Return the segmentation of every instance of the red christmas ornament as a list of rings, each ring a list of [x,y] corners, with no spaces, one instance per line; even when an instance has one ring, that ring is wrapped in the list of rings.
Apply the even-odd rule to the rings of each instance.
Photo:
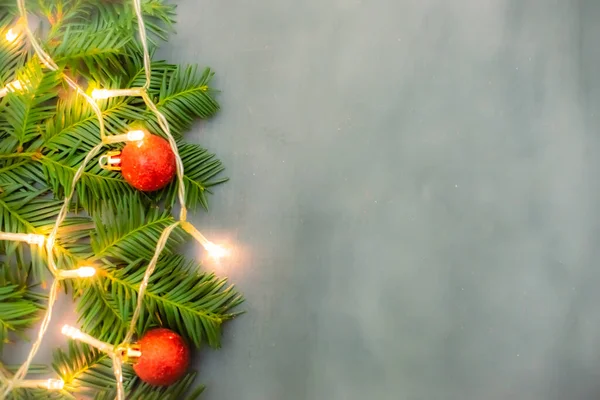
[[[160,189],[167,185],[172,179],[176,172],[176,165],[175,156],[168,142],[164,139],[155,135],[146,134],[142,140],[138,141],[128,142],[121,152],[120,159],[120,165],[122,174],[127,182],[139,190],[148,192]]]
[[[139,348],[141,355],[133,366],[134,371],[141,380],[152,385],[159,386],[164,386],[171,385],[182,377],[185,373],[188,367],[190,359],[189,348],[180,335],[168,329],[162,328],[158,328],[148,331],[138,342]]]

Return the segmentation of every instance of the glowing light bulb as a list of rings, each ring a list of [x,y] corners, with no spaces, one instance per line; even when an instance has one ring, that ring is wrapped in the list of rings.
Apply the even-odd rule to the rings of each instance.
[[[130,141],[139,141],[143,139],[145,135],[145,132],[141,130],[134,130],[136,131],[131,131],[127,133],[127,139]]]
[[[128,89],[96,89],[92,90],[91,95],[92,99],[98,100],[107,99],[112,97],[127,96],[142,96],[144,92],[144,88],[132,88]]]
[[[61,379],[48,379],[47,384],[47,388],[51,390],[62,390],[64,387],[64,381]]]
[[[34,234],[29,234],[27,239],[27,243],[41,246],[43,245],[45,241],[45,237],[44,235]]]
[[[60,270],[58,277],[62,279],[77,278],[83,278],[95,276],[96,270],[94,267],[89,266],[85,266],[77,269],[71,270]]]
[[[6,40],[10,43],[14,42],[18,37],[19,36],[15,29],[12,28],[8,30],[5,36]]]
[[[22,91],[24,88],[22,84],[19,80],[15,80],[4,87],[0,89],[0,98],[6,96],[9,92]]]
[[[16,241],[29,243],[30,244],[43,245],[45,241],[45,235],[35,234],[11,233],[4,232],[0,232],[0,240]]]
[[[211,242],[207,242],[209,243],[204,244],[204,247],[207,251],[210,257],[214,258],[216,260],[222,259],[221,258],[229,255],[229,251],[221,246],[215,244]]]
[[[114,350],[114,345],[107,343],[101,341],[89,335],[84,333],[78,329],[74,327],[68,325],[64,325],[61,330],[62,334],[74,340],[78,340],[106,353],[112,354]]]
[[[129,132],[125,134],[118,135],[106,136],[102,139],[104,144],[110,144],[123,142],[134,141],[142,141],[146,134],[143,130],[135,130]]]
[[[74,327],[68,325],[64,325],[61,330],[61,333],[66,336],[75,340],[76,340],[80,339],[83,335],[83,333],[78,329]]]
[[[102,99],[106,99],[110,97],[109,92],[109,90],[103,89],[94,89],[91,94],[91,97],[94,99],[98,100]]]
[[[8,87],[14,91],[19,91],[23,90],[23,86],[21,82],[19,80],[15,80],[7,85],[7,87]]]
[[[194,237],[204,248],[208,252],[209,256],[217,260],[228,255],[229,255],[229,251],[221,246],[217,245],[210,241],[199,231],[190,223],[184,220],[181,225],[183,229]]]
[[[25,380],[17,383],[15,387],[24,388],[44,388],[50,390],[62,390],[65,384],[62,379],[48,379],[44,380]]]

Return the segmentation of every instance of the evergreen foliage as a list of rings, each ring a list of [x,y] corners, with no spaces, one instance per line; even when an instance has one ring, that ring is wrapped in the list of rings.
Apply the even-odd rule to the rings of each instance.
[[[24,87],[0,98],[0,232],[46,234],[50,232],[75,173],[87,153],[100,142],[98,122],[88,103],[67,87],[63,78],[69,76],[88,88],[129,88],[143,85],[145,77],[135,14],[129,0],[27,0],[28,11],[42,20],[37,34],[43,46],[61,69],[56,72],[45,70],[22,36],[11,43],[3,38],[18,19],[14,0],[0,0],[0,88],[18,79]],[[76,302],[81,329],[103,341],[117,344],[123,339],[132,317],[142,277],[163,229],[174,221],[171,211],[177,200],[176,181],[156,193],[140,193],[125,182],[120,173],[99,168],[98,157],[90,162],[78,183],[70,214],[60,228],[54,251],[58,268],[69,269],[91,262],[100,269],[92,279],[61,283]],[[163,326],[179,332],[194,347],[220,347],[221,324],[237,315],[233,309],[243,301],[241,295],[223,279],[204,271],[197,262],[176,254],[179,245],[190,237],[177,227],[170,237],[148,286],[136,331],[139,338],[150,327]],[[194,65],[177,65],[155,60],[152,65],[152,81],[149,91],[158,108],[166,117],[176,138],[185,170],[186,200],[188,207],[208,209],[208,195],[212,187],[227,180],[220,175],[224,168],[216,156],[199,145],[184,143],[184,135],[195,119],[212,117],[219,109],[211,83],[214,72]],[[38,321],[44,308],[46,270],[45,247],[0,241],[0,357],[6,342],[26,339],[25,331]],[[10,394],[15,399],[73,399],[82,395],[101,400],[114,398],[115,383],[110,358],[86,345],[70,342],[68,350],[55,349],[52,368],[65,382],[65,389],[57,393],[39,389],[17,389]],[[121,134],[131,128],[143,127],[154,134],[163,135],[154,116],[140,98],[118,97],[98,102],[108,134]],[[139,381],[131,368],[126,366],[124,372],[128,399],[197,399],[204,387],[194,388],[195,373],[191,372],[176,384],[165,388],[154,388]],[[162,0],[143,0],[143,9],[152,50],[173,31],[175,7]],[[31,367],[28,378],[44,369]]]

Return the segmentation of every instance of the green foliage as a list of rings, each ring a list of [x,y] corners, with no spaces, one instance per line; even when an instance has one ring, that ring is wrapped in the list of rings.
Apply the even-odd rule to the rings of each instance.
[[[28,284],[27,279],[28,271],[22,268],[17,269],[6,264],[0,264],[0,355],[2,352],[4,343],[8,342],[9,336],[9,332],[20,334],[38,320],[41,307],[39,300],[43,300],[43,296],[41,296],[32,291]]]
[[[196,373],[190,373],[172,385],[167,387],[154,387],[144,383],[136,382],[129,391],[128,399],[133,400],[178,400],[182,399],[189,400],[197,400],[204,389],[204,386],[198,387],[187,396],[184,396],[191,390]],[[100,392],[95,396],[94,400],[111,400],[115,398],[115,390]]]
[[[199,264],[178,255],[162,256],[150,280],[144,299],[144,304],[136,332],[141,336],[149,326],[168,326],[179,332],[198,348],[205,340],[212,347],[220,347],[221,326],[223,322],[237,316],[229,311],[243,301],[241,296],[232,286],[227,287],[226,280],[218,278],[213,274],[200,272]],[[81,300],[78,305],[81,317],[80,321],[85,330],[104,340],[116,342],[123,338],[129,326],[147,264],[147,260],[139,259],[128,264],[106,265],[98,276],[88,281]],[[103,318],[95,318],[100,311]]]
[[[210,187],[226,182],[227,178],[214,179],[225,169],[221,161],[215,158],[215,155],[210,153],[205,149],[198,145],[192,144],[180,143],[178,149],[185,169],[184,182],[186,190],[186,203],[190,209],[195,209],[199,203],[208,211],[208,199],[206,195]],[[176,186],[178,182],[172,182],[170,185],[156,194],[155,200],[160,201],[164,199],[166,205],[171,207],[176,203],[177,199]]]
[[[218,103],[212,98],[209,84],[214,74],[208,67],[199,75],[196,65],[183,67],[175,66],[161,67],[162,71],[156,71],[156,78],[160,80],[160,85],[152,85],[151,90],[157,107],[166,117],[173,135],[180,138],[184,132],[189,129],[195,118],[208,118],[214,115],[219,109]],[[155,116],[148,110],[145,117],[145,122],[149,130],[160,134],[161,130]],[[133,81],[132,86],[143,86],[145,79],[143,74],[138,74]]]
[[[175,222],[169,211],[163,211],[158,208],[144,209],[143,205],[137,196],[129,196],[122,199],[116,207],[106,207],[103,213],[97,215],[94,219],[96,227],[92,239],[91,244],[93,251],[92,261],[98,260],[105,262],[124,262],[129,263],[140,258],[150,260],[154,253],[158,239],[165,228]],[[178,244],[182,244],[187,236],[182,229],[178,227],[170,235],[162,254],[170,254]]]
[[[2,87],[16,79],[15,73],[23,64],[25,60],[25,42],[17,40],[12,42],[4,40],[0,40],[0,84]],[[0,6],[0,38],[5,37],[9,30],[9,23],[12,17],[9,13],[3,14],[2,6]]]
[[[94,31],[90,30],[87,24],[68,26],[64,31],[61,43],[53,50],[53,57],[59,66],[67,67],[81,71],[85,75],[101,81],[108,80],[113,73],[125,74],[126,70],[122,67],[123,59],[129,55],[127,45],[132,39],[132,31],[110,26],[106,28]]]
[[[15,1],[0,0],[0,89],[18,79],[22,87],[13,86],[0,100],[0,231],[49,235],[65,198],[72,189],[73,177],[88,153],[101,141],[99,123],[89,103],[65,84],[65,75],[75,79],[83,87],[126,88],[144,86],[145,76],[136,16],[129,1],[57,0],[27,0],[28,11],[41,17],[42,22],[36,32],[42,45],[60,67],[55,73],[43,67],[26,42],[23,32],[13,43],[2,39],[17,20]],[[89,280],[61,282],[62,288],[71,293],[77,304],[81,329],[100,339],[117,345],[122,341],[130,324],[139,294],[141,282],[162,230],[176,221],[170,213],[177,203],[177,181],[154,193],[139,193],[124,181],[120,173],[102,169],[98,162],[100,155],[110,149],[120,149],[122,144],[107,147],[89,161],[75,187],[75,194],[52,251],[58,269],[69,269],[92,263],[99,272]],[[179,332],[193,345],[219,347],[222,323],[239,314],[233,309],[243,301],[241,295],[223,279],[204,271],[198,263],[176,254],[178,248],[189,236],[178,226],[173,231],[149,281],[135,333],[138,337],[151,327],[164,326]],[[213,187],[227,180],[220,175],[225,168],[216,156],[200,145],[183,143],[184,134],[195,120],[212,117],[220,109],[210,85],[214,73],[208,68],[200,70],[196,65],[181,66],[159,61],[152,63],[152,76],[149,93],[167,119],[177,141],[185,172],[186,203],[189,209],[209,208],[208,194]],[[38,320],[45,303],[44,286],[48,274],[45,247],[0,240],[0,353],[5,342],[20,336]],[[40,389],[16,389],[9,395],[15,399],[73,399],[85,396],[101,400],[114,398],[115,383],[110,359],[85,345],[70,342],[68,350],[55,350],[53,368],[66,381],[65,390],[51,393]],[[154,134],[165,135],[141,98],[121,97],[98,101],[107,135],[121,134],[132,128],[144,127]],[[128,399],[195,399],[201,394],[203,386],[193,390],[194,372],[168,388],[155,388],[142,383],[135,376],[130,366],[125,366],[124,373]],[[160,0],[142,0],[151,51],[173,31],[175,7]]]
[[[73,399],[77,397],[94,395],[96,400],[113,400],[115,396],[115,382],[110,359],[104,354],[84,344],[80,344],[70,341],[68,351],[58,350],[54,352],[53,368],[66,384],[61,397],[65,399]],[[147,385],[138,379],[129,365],[124,365],[123,372],[123,380],[127,393],[127,400],[165,400],[169,399],[176,400],[182,399],[195,400],[203,390],[205,386],[200,386],[194,390],[186,397],[183,396],[191,390],[196,373],[190,373],[171,386],[158,388]]]
[[[0,149],[4,153],[10,153],[16,151],[21,152],[26,144],[32,144],[28,147],[36,148],[39,142],[35,140],[41,136],[40,124],[54,116],[54,106],[48,102],[57,95],[57,89],[59,82],[59,75],[53,72],[49,73],[44,73],[38,61],[34,58],[17,73],[17,77],[23,89],[9,92],[5,99],[3,119],[0,123],[4,129],[0,128],[9,135],[4,135]]]
[[[107,355],[84,344],[70,341],[67,352],[60,349],[54,350],[52,367],[65,383],[64,391],[73,395],[89,395],[99,391],[111,390],[115,385],[115,381],[112,368],[112,363],[110,359]],[[129,382],[135,377],[131,366],[125,365],[123,369],[124,382]]]

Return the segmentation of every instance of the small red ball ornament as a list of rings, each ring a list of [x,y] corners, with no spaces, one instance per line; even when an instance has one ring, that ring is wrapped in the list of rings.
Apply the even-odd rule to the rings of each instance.
[[[189,348],[180,335],[168,329],[162,328],[159,328],[148,331],[138,342],[138,344],[141,355],[133,366],[134,371],[141,380],[152,385],[159,386],[164,386],[171,385],[182,377],[187,370],[190,359]]]
[[[138,141],[128,142],[123,149],[120,156],[120,165],[122,174],[126,181],[134,187],[142,191],[154,191],[162,188],[168,184],[173,178],[176,172],[176,165],[175,156],[167,140],[155,135],[146,134],[142,140]]]

